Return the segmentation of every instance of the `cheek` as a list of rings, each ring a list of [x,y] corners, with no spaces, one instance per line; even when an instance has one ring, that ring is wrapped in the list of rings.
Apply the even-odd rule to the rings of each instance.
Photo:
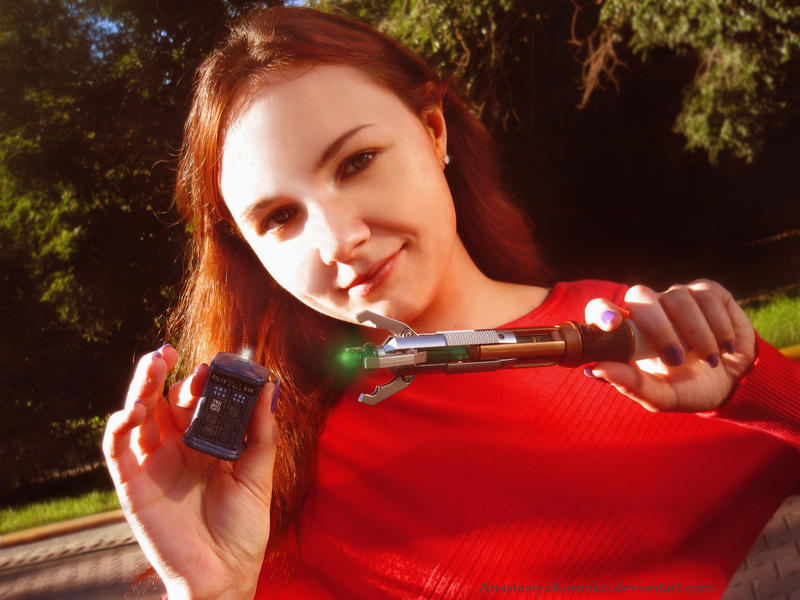
[[[404,163],[389,173],[381,183],[384,190],[388,190],[386,199],[382,202],[382,208],[386,214],[391,214],[401,220],[406,221],[415,229],[423,229],[438,239],[455,233],[456,226],[455,209],[448,183],[438,163],[431,160],[427,154],[420,152],[406,154]]]
[[[315,260],[314,252],[298,243],[284,243],[269,247],[262,247],[256,250],[257,255],[268,272],[277,283],[291,294],[300,299],[309,296],[320,295],[330,288],[326,278],[330,276],[325,272],[324,267],[319,259]]]
[[[445,179],[437,175],[425,190],[425,194],[419,196],[428,199],[416,208],[421,216],[419,221],[427,233],[427,236],[435,247],[435,251],[449,254],[457,238],[457,226],[455,208],[450,191]]]

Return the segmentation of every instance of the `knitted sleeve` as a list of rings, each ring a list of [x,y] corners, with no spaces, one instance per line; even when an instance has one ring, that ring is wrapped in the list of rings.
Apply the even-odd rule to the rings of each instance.
[[[782,355],[779,351],[757,337],[756,358],[750,370],[743,376],[733,394],[719,409],[702,414],[706,416],[737,423],[746,427],[766,432],[800,448],[800,362],[794,361]]]

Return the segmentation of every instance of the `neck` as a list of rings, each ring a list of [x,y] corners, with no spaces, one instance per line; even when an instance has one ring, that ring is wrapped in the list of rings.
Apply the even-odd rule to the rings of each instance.
[[[417,319],[407,324],[419,333],[459,329],[491,329],[525,315],[541,303],[547,294],[547,290],[543,288],[492,280],[479,270],[461,243],[454,250],[454,254],[450,269],[431,305]]]

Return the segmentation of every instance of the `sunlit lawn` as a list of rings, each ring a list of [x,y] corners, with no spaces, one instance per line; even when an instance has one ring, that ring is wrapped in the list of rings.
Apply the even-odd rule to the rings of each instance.
[[[116,495],[113,491],[92,491],[78,496],[53,499],[34,503],[15,508],[6,508],[0,509],[0,534],[7,533],[46,524],[99,513],[120,508]]]
[[[764,340],[779,348],[800,344],[800,295],[792,296],[778,295],[762,306],[744,308],[756,329]]]

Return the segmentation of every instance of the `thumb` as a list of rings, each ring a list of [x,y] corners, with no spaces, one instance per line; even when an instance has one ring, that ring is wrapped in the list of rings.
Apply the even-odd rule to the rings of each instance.
[[[605,299],[601,298],[594,298],[588,302],[585,308],[585,317],[586,323],[595,325],[604,331],[612,331],[621,325],[624,319],[629,317],[628,311]]]
[[[280,389],[280,382],[269,383],[264,386],[255,407],[247,432],[247,446],[236,465],[235,476],[237,480],[246,485],[251,489],[256,490],[269,502],[271,496],[273,472],[278,440],[278,430],[274,414],[274,409]]]

